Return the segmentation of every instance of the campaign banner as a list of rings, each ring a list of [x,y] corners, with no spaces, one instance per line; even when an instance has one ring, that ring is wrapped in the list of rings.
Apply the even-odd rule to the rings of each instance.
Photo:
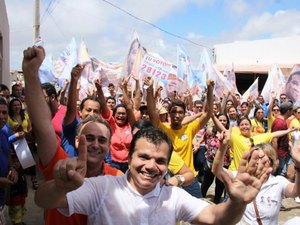
[[[152,55],[154,54],[145,53],[140,69],[140,72],[145,76],[149,76],[156,80],[166,81],[168,78],[168,76],[172,68],[172,63],[169,62],[160,57],[156,56]]]

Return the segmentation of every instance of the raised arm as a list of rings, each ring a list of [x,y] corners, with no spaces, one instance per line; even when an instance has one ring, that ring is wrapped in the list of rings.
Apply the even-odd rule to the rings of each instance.
[[[63,87],[60,92],[59,97],[59,101],[61,105],[67,105],[66,98],[66,92],[68,87],[70,83],[70,81],[66,79]]]
[[[218,151],[216,152],[212,167],[212,173],[216,175],[217,178],[223,182],[221,174],[223,173],[221,172],[227,172],[230,177],[233,177],[232,173],[224,168],[223,166],[224,158],[226,151],[227,151],[230,140],[230,130],[225,130],[227,131],[223,131],[219,139],[220,139],[220,146]]]
[[[52,118],[50,110],[41,87],[41,84],[39,79],[38,72],[39,68],[43,61],[45,57],[45,52],[43,47],[35,47],[27,48],[23,53],[24,57],[23,59],[22,66],[25,82],[26,101],[28,110],[29,117],[31,118],[34,133],[37,146],[37,152],[43,166],[47,166],[55,154],[57,145],[56,136],[51,120]]]
[[[224,203],[219,204],[215,205],[210,205],[201,211],[198,216],[193,222],[201,224],[218,224],[225,225],[236,224],[241,218],[245,210],[247,204],[253,201],[256,197],[259,192],[262,185],[265,181],[272,170],[267,164],[269,160],[266,155],[261,159],[259,158],[257,150],[252,153],[251,159],[249,160],[250,153],[248,151],[243,154],[238,171],[237,175],[233,178],[229,176],[226,172],[222,172],[221,176],[230,197],[229,200]],[[259,179],[254,176],[258,173],[260,174]]]
[[[126,105],[128,121],[130,123],[131,127],[136,121],[134,114],[133,107],[133,103],[128,95],[127,90],[127,85],[129,78],[130,77],[126,77],[123,81],[119,86],[122,91],[123,95],[124,104]]]
[[[153,79],[150,77],[146,77],[144,81],[145,85],[147,85],[148,86],[147,91],[146,102],[147,100],[147,108],[150,119],[150,120],[154,126],[158,126],[159,122],[159,116],[156,110],[156,104],[154,96],[153,83]]]
[[[200,118],[203,113],[204,112],[199,112],[190,116],[185,116],[182,122],[182,125],[184,125],[194,121],[194,120]]]
[[[202,113],[200,117],[199,117],[201,121],[199,130],[203,128],[205,126],[212,115],[213,113],[213,97],[214,81],[212,80],[208,80],[207,85],[207,97],[205,107],[205,112]]]
[[[135,89],[134,104],[134,109],[138,111],[141,105],[142,96],[141,95],[141,91],[139,79],[136,79],[133,75],[134,80],[136,81],[135,85]]]
[[[104,118],[108,118],[110,114],[110,110],[106,104],[106,99],[104,95],[102,87],[102,83],[101,80],[98,79],[94,81],[97,91],[97,95],[101,105],[101,113],[103,117]]]
[[[39,206],[43,208],[67,208],[68,206],[66,195],[67,193],[76,189],[80,187],[83,183],[86,172],[87,154],[86,141],[84,135],[81,135],[79,139],[78,153],[78,157],[69,158],[62,160],[58,161],[54,168],[53,175],[55,180],[51,180],[44,183],[39,187],[35,194],[35,203]]]
[[[297,129],[299,128],[289,128],[286,130],[281,130],[273,132],[272,131],[272,136],[273,138],[277,138],[285,135],[291,132],[296,130]]]
[[[76,118],[77,112],[77,104],[78,96],[77,87],[79,79],[84,68],[84,66],[80,65],[75,65],[77,66],[73,67],[71,74],[71,78],[69,91],[68,96],[67,109],[63,122],[65,126],[71,124],[74,120]]]
[[[271,119],[273,115],[272,114],[272,110],[273,108],[276,95],[277,94],[273,91],[272,90],[271,95],[272,99],[269,105],[268,106],[268,119]]]

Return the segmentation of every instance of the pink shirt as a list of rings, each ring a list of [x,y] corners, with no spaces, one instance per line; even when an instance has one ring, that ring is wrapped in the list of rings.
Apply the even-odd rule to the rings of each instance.
[[[62,126],[64,115],[65,117],[66,109],[67,109],[66,106],[62,105],[60,105],[57,112],[56,113],[52,119],[52,124],[56,133],[57,134],[59,138],[61,138],[62,132]]]
[[[120,162],[125,163],[123,162],[128,162],[128,156],[131,140],[132,142],[131,125],[128,123],[124,125],[125,126],[119,127],[116,123],[114,118],[112,115],[112,111],[110,111],[110,114],[108,118],[103,118],[107,120],[110,125],[112,132],[112,136],[110,145],[110,149],[112,160],[116,162]]]

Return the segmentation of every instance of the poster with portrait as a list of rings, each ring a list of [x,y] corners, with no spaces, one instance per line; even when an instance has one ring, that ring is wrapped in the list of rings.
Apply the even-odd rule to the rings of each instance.
[[[288,98],[294,102],[296,102],[300,100],[300,68],[297,66],[296,65],[293,69],[286,82],[285,89],[286,94]]]

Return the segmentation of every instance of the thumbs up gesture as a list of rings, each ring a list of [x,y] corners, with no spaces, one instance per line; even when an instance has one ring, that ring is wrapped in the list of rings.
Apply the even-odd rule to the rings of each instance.
[[[87,165],[87,151],[86,140],[84,135],[79,136],[78,157],[64,159],[57,162],[54,168],[53,173],[55,184],[56,186],[65,190],[68,192],[74,190],[78,188],[83,184],[85,175],[86,175]]]

